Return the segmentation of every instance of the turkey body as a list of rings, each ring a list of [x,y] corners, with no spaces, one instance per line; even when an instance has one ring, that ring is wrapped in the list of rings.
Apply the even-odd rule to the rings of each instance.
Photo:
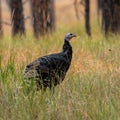
[[[39,58],[34,61],[26,66],[24,72],[24,77],[26,81],[30,81],[32,78],[35,82],[35,85],[36,83],[38,89],[46,88],[48,87],[50,88],[59,84],[63,81],[68,70],[70,66],[72,57],[72,48],[69,42],[65,40],[64,43],[62,52],[54,54],[52,54],[45,56]]]

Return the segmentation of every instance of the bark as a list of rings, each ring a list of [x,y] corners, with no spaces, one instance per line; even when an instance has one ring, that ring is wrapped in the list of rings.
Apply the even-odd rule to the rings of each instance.
[[[120,9],[120,1],[116,0],[103,0],[102,15],[102,26],[104,27],[102,27],[105,32],[106,36],[109,32],[116,33],[114,34],[120,33],[120,11],[119,13]]]
[[[111,28],[113,33],[120,33],[120,1],[114,0],[114,2],[113,6],[111,10],[112,14],[112,23]]]
[[[32,16],[33,16],[33,24],[34,34],[37,38],[42,30],[41,29],[42,26],[41,25],[42,19],[40,22],[40,16],[41,16],[40,12],[39,8],[40,10],[40,0],[31,0]]]
[[[54,0],[32,0],[31,5],[32,10],[33,22],[33,26],[35,38],[36,36],[38,39],[38,37],[47,33],[54,30],[55,28],[55,19]]]
[[[22,0],[17,1],[19,0],[10,0],[9,3],[11,11],[12,23],[12,35],[14,36],[18,34],[21,35],[25,34],[25,29],[24,18],[23,11]]]
[[[111,19],[111,14],[110,7],[111,7],[108,0],[104,0],[103,2],[102,15],[102,28],[104,29],[105,33],[105,35],[107,35],[109,30],[110,30],[110,26],[112,18]]]
[[[87,32],[88,36],[91,36],[91,32],[90,23],[90,1],[89,0],[85,0],[85,22],[86,34]]]
[[[49,15],[47,22],[48,24],[47,23],[48,28],[50,31],[54,31],[55,29],[55,7],[54,0],[50,0],[50,4],[48,12],[50,13],[48,13]]]

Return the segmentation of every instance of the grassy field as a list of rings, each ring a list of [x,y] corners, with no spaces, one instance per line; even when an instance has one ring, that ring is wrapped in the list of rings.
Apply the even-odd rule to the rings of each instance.
[[[14,38],[14,39],[9,36],[5,36],[4,38],[0,40],[0,120],[120,120],[120,36],[115,36],[111,35],[106,39],[100,32],[96,22],[93,22],[92,29],[93,36],[90,38],[87,37],[84,32],[84,26],[78,23],[74,23],[70,25],[63,25],[57,28],[56,32],[51,35],[46,36],[41,38],[39,41],[34,38],[31,33],[27,33],[27,36],[20,39],[19,37]],[[60,85],[56,87],[54,95],[51,95],[48,89],[44,94],[40,91],[36,92],[32,90],[28,96],[25,91],[26,87],[23,83],[23,72],[25,65],[29,63],[34,60],[40,56],[61,51],[63,43],[63,36],[69,31],[75,33],[78,37],[71,41],[73,48],[73,55],[72,64],[68,72],[64,81]]]

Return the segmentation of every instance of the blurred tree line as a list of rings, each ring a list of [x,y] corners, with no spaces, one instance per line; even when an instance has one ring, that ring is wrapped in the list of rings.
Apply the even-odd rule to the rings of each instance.
[[[120,0],[96,0],[97,2],[97,6],[98,22],[99,22],[99,16],[101,16],[100,18],[102,18],[101,27],[104,32],[105,35],[109,35],[107,34],[110,33],[110,32],[116,34],[120,33]],[[77,6],[79,4],[83,5],[85,9],[84,10],[85,21],[85,25],[86,33],[89,35],[87,36],[91,36],[91,32],[90,19],[90,2],[92,5],[92,0],[74,0],[74,1],[76,16],[79,20],[79,18]]]
[[[7,5],[8,3],[11,13],[11,19],[12,31],[12,35],[14,36],[18,34],[21,35],[25,35],[25,17],[23,11],[23,5],[27,2],[31,3],[30,4],[32,16],[32,21],[33,29],[35,37],[37,37],[37,38],[41,35],[43,35],[54,30],[55,30],[55,15],[54,11],[55,13],[54,6],[54,0],[28,0],[24,1],[20,0],[7,0]],[[2,30],[2,26],[1,9],[1,0],[0,1],[0,22],[1,20],[0,25],[0,34]]]
[[[98,7],[99,5],[98,9],[101,10],[102,14],[102,27],[105,32],[105,34],[109,34],[107,33],[110,32],[117,34],[115,33],[120,33],[120,0],[98,0]]]
[[[12,34],[14,36],[18,34],[21,35],[25,35],[26,30],[25,27],[25,17],[23,11],[23,6],[26,2],[30,2],[32,23],[34,34],[35,37],[37,38],[41,37],[40,36],[55,30],[55,5],[54,0],[13,0],[6,0],[9,6],[11,12],[11,16]],[[102,16],[99,18],[102,18],[101,23],[102,28],[106,36],[109,32],[111,32],[115,34],[120,33],[120,0],[96,0],[97,2],[97,6],[98,16]],[[77,13],[81,12],[78,10],[78,4],[80,4],[84,6],[84,10],[85,26],[86,32],[88,36],[91,36],[90,16],[90,4],[92,4],[92,0],[74,0],[74,3],[76,15],[77,19],[79,19],[79,14]],[[1,3],[2,1],[0,0],[0,34],[1,36],[3,32],[2,27],[2,17],[1,12],[2,14]]]

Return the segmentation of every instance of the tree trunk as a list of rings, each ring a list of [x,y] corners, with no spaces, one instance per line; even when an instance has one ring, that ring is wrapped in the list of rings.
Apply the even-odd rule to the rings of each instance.
[[[120,1],[116,0],[103,0],[102,15],[102,25],[106,35],[109,33],[107,32],[111,32],[117,34],[115,33],[120,33],[120,11],[119,13],[120,9]]]
[[[22,0],[10,0],[9,3],[11,11],[12,23],[12,33],[14,37],[16,34],[20,34],[21,35],[25,34],[25,29],[24,18],[23,11]]]
[[[38,38],[39,35],[42,31],[42,25],[41,22],[43,21],[42,18],[40,22],[41,13],[39,12],[41,12],[40,9],[40,0],[31,0],[32,16],[33,16],[33,26],[35,38],[36,36]]]
[[[54,30],[55,28],[55,15],[54,10],[55,12],[54,7],[54,0],[32,0],[31,5],[32,10],[33,22],[33,26],[35,38],[36,36],[37,38],[41,35],[43,35],[49,32]]]
[[[97,0],[97,12],[99,15],[99,11],[102,10],[102,6],[103,0]]]
[[[104,0],[103,2],[102,15],[102,28],[104,29],[105,33],[105,35],[107,35],[109,30],[110,30],[110,26],[112,18],[111,17],[111,13],[110,9],[111,7],[109,3],[109,0]]]
[[[120,33],[120,0],[114,0],[114,4],[111,5],[113,5],[111,10],[112,14],[112,23],[111,28],[113,33]]]
[[[49,5],[50,3],[49,8],[48,13],[49,11],[48,16],[49,16],[47,20],[47,26],[50,31],[54,31],[55,29],[55,9],[54,0],[50,0],[50,1]]]
[[[1,0],[0,1],[0,35],[1,37],[3,33],[2,26],[2,11],[1,4]]]
[[[87,32],[88,36],[91,36],[91,32],[90,23],[90,1],[89,0],[85,0],[85,22],[86,34]]]

